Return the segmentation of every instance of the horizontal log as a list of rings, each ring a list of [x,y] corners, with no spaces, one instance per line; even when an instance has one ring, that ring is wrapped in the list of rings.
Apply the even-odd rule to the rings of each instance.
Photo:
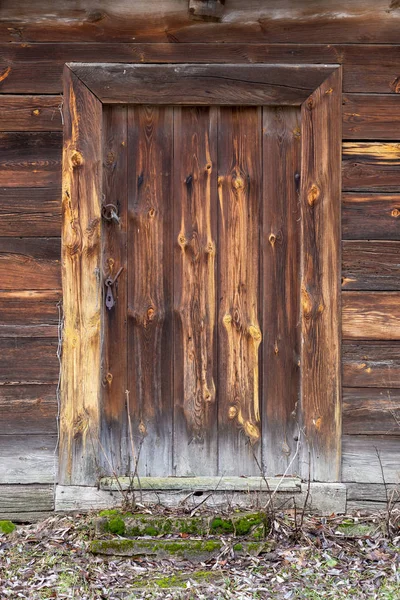
[[[52,385],[0,385],[0,435],[9,434],[17,435],[22,434],[30,434],[57,433],[57,414],[56,387]]]
[[[391,140],[400,138],[400,119],[399,100],[396,94],[380,95],[376,94],[345,94],[342,99],[343,103],[342,116],[343,114],[343,139],[366,140]],[[381,70],[375,66],[375,70],[379,72]]]
[[[1,289],[6,290],[61,290],[60,238],[14,238],[0,237],[0,273]]]
[[[300,493],[301,489],[301,479],[292,477],[282,479],[278,477],[267,477],[268,489],[264,478],[255,476],[249,477],[201,477],[140,477],[140,482],[134,481],[128,477],[119,477],[118,481],[114,478],[104,478],[100,480],[100,488],[104,490],[109,490],[114,491],[130,489],[155,490],[172,490],[189,491],[195,489],[199,491],[213,491],[217,489],[221,491],[261,491],[266,490],[296,493]]]
[[[18,338],[0,338],[0,384],[8,383],[33,384],[51,383],[57,384],[59,375],[59,364],[57,358],[57,352],[58,340],[47,338],[31,338],[22,337]]]
[[[57,131],[62,130],[61,114],[60,109],[62,100],[61,96],[38,96],[2,95],[0,98],[0,131]]]
[[[400,290],[400,241],[357,241],[344,241],[342,244],[342,285],[344,290],[395,291]]]
[[[387,498],[386,494],[388,491],[389,497],[397,498],[399,493],[400,493],[397,484],[388,484],[386,490],[384,484],[353,483],[346,483],[347,496],[347,500],[354,502],[358,501],[363,502],[377,502],[386,503]]]
[[[343,382],[343,387],[357,387],[400,388],[400,345],[398,342],[376,341],[353,343],[344,340],[342,348]]]
[[[61,291],[41,291],[29,290],[27,291],[0,291],[0,337],[20,335],[34,337],[57,337],[57,329],[59,318],[59,310],[58,303],[61,299]]]
[[[20,237],[57,237],[61,235],[61,187],[52,187],[48,188],[0,188],[0,230],[2,236]]]
[[[400,436],[370,436],[344,435],[342,441],[342,482],[348,482],[381,484],[385,482],[389,484],[398,484],[400,471]]]
[[[343,146],[342,183],[344,191],[377,191],[396,192],[400,191],[400,143],[388,142],[344,142]]]
[[[223,65],[217,64],[201,65],[197,64],[165,65],[87,63],[80,62],[67,65],[71,70],[102,102],[143,104],[226,105],[271,105],[275,104],[300,105],[329,75],[337,67],[330,65],[263,65],[259,64],[245,65]]]
[[[353,44],[336,45],[328,44],[261,43],[230,43],[224,39],[224,43],[191,43],[187,44],[161,43],[54,43],[13,43],[0,45],[0,89],[2,93],[35,94],[60,94],[62,90],[62,72],[64,64],[70,62],[173,63],[256,63],[345,64],[343,90],[347,93],[358,91],[367,92],[394,93],[395,89],[390,88],[390,83],[397,78],[400,55],[400,47],[395,45]],[[382,71],[384,64],[384,75],[378,82],[376,74]],[[373,65],[372,69],[368,70],[359,65]]]
[[[61,179],[61,159],[62,137],[61,132],[42,132],[26,133],[18,132],[6,133],[2,132],[0,136],[0,187],[43,187],[60,185]]]
[[[367,388],[343,388],[343,434],[348,435],[377,435],[400,434],[400,389]]]
[[[0,485],[0,519],[7,519],[16,522],[33,522],[49,516],[48,513],[54,510],[54,486],[50,485],[3,485]]]
[[[2,21],[0,25],[0,41],[5,42],[25,42],[96,41],[101,42],[110,41],[165,42],[212,41],[229,42],[274,42],[319,43],[322,39],[327,45],[350,40],[354,43],[397,43],[400,20],[396,3],[389,4],[386,0],[366,0],[362,3],[347,3],[342,0],[333,4],[325,0],[318,2],[316,11],[311,9],[308,1],[286,3],[283,9],[280,0],[274,0],[264,3],[254,0],[248,0],[245,4],[240,0],[232,0],[226,3],[218,22],[208,22],[194,21],[188,11],[188,3],[180,0],[164,0],[149,6],[148,2],[138,1],[134,3],[121,1],[112,4],[91,0],[87,0],[84,5],[76,0],[62,4],[62,10],[56,10],[51,2],[43,0],[34,7],[28,2],[12,3],[12,0],[6,0],[2,13]]]
[[[400,340],[400,292],[344,292],[342,295],[342,333],[343,339],[386,340]]]
[[[342,239],[348,240],[350,239],[365,240],[369,239],[376,240],[400,240],[400,194],[349,193],[342,193]]]
[[[55,479],[56,457],[55,452],[57,436],[53,435],[42,434],[40,435],[0,435],[0,484],[36,484],[54,483]]]

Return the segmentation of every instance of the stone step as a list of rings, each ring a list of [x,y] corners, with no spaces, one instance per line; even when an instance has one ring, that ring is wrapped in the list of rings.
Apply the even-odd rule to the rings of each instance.
[[[138,539],[123,539],[119,538],[107,539],[95,539],[90,544],[90,551],[95,554],[114,556],[134,557],[139,556],[150,556],[158,558],[171,558],[195,561],[205,561],[217,557],[226,550],[237,555],[249,555],[256,556],[261,555],[274,561],[275,557],[273,552],[275,545],[275,541],[240,541],[234,540],[228,544],[221,538],[195,539],[191,538],[187,539],[148,539],[144,538]]]
[[[228,516],[219,515],[203,516],[174,516],[124,513],[114,509],[100,512],[95,522],[97,534],[115,534],[122,537],[133,538],[147,536],[159,537],[165,535],[190,535],[198,537],[205,536],[225,535],[257,541],[264,539],[268,532],[268,521],[264,512],[232,513]]]

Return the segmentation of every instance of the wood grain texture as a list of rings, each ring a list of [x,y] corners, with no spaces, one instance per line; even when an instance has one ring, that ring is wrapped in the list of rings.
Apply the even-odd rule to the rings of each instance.
[[[352,436],[344,435],[342,443],[343,451],[342,478],[343,482],[374,483],[384,483],[383,478],[387,484],[398,484],[400,473],[400,436],[394,436]]]
[[[217,450],[218,446],[216,390],[215,385],[217,368],[216,347],[216,266],[217,232],[217,111],[216,107],[204,108],[175,107],[174,112],[174,239],[175,252],[174,273],[174,307],[175,319],[174,348],[174,444],[173,471],[175,476],[204,475],[213,475],[217,473]]]
[[[56,390],[54,385],[48,385],[0,385],[0,435],[57,434],[57,413]]]
[[[342,109],[343,125],[343,139],[365,140],[391,140],[400,138],[400,110],[399,99],[396,94],[384,94],[380,95],[374,94],[345,94],[342,99],[343,105]],[[377,66],[376,71],[381,71]]]
[[[0,485],[0,486],[0,519],[12,520],[14,522],[22,522],[29,523],[39,521],[51,516],[49,513],[54,510],[54,485]]]
[[[61,191],[57,186],[47,188],[0,188],[0,229],[2,237],[59,237],[61,233]]]
[[[344,292],[342,295],[342,335],[344,339],[385,340],[400,340],[400,292]]]
[[[373,191],[394,192],[399,191],[400,153],[400,144],[392,142],[343,142],[343,163],[342,168],[343,186],[343,190],[347,191]]]
[[[305,434],[305,442],[301,447],[300,464],[303,477],[307,477],[310,468],[311,480],[324,481],[337,481],[340,477],[340,447],[341,425],[340,394],[340,323],[339,319],[340,265],[340,155],[341,133],[341,72],[338,68],[310,97],[302,106],[302,129],[301,133],[302,155],[300,194],[302,218],[301,269],[301,377],[302,423]]]
[[[173,140],[173,109],[169,107],[130,107],[128,116],[129,134],[128,255],[128,312],[129,316],[128,343],[128,388],[131,394],[131,411],[134,440],[137,445],[143,440],[139,469],[140,474],[157,476],[171,473],[172,451],[172,373],[173,355],[171,302],[172,290],[172,217],[173,203],[172,180]]]
[[[254,65],[182,64],[148,65],[142,64],[70,63],[70,68],[93,92],[102,102],[144,104],[208,105],[253,105],[280,104],[300,105],[307,97],[332,71],[335,67],[331,65]]]
[[[261,155],[261,141],[262,117],[260,108],[220,108],[218,128],[218,185],[219,207],[218,253],[220,257],[218,298],[220,299],[218,325],[219,453],[219,471],[227,475],[254,475],[260,472],[252,453],[261,462],[261,422],[259,377],[260,373],[260,346],[262,338],[260,323],[259,294],[259,230],[262,176]]]
[[[65,74],[63,177],[63,229],[62,234],[64,329],[62,375],[62,400],[60,426],[59,481],[66,484],[92,484],[97,480],[96,461],[100,452],[99,447],[101,343],[100,329],[101,325],[102,280],[100,256],[101,180],[102,115],[101,104],[75,77],[66,67]]]
[[[44,0],[34,7],[26,1],[16,4],[7,0],[2,8],[2,21],[0,29],[0,40],[4,42],[26,42],[95,41],[102,42],[116,40],[122,42],[134,39],[138,42],[185,42],[189,41],[212,42],[275,42],[318,43],[322,40],[328,44],[352,41],[356,44],[368,43],[398,43],[399,14],[396,5],[383,0],[366,0],[361,3],[349,4],[341,0],[333,5],[326,0],[317,2],[287,2],[284,7],[278,0],[260,4],[259,0],[248,0],[245,5],[239,0],[232,0],[226,4],[220,22],[211,23],[192,20],[187,4],[177,0],[164,0],[153,5],[150,14],[148,2],[138,1],[133,5],[125,0],[120,0],[112,5],[103,1],[90,0],[83,5],[76,0],[57,4],[57,11],[51,2]]]
[[[37,338],[15,337],[13,338],[0,338],[0,385],[4,383],[27,384],[58,383],[59,365],[56,355],[58,343],[56,339],[46,338]]]
[[[46,290],[50,289],[59,290],[61,286],[60,243],[58,238],[5,238],[0,238],[0,272],[1,290]]]
[[[297,441],[299,434],[299,413],[300,377],[299,360],[300,356],[299,301],[300,235],[301,231],[299,202],[296,175],[300,177],[301,160],[300,153],[300,109],[286,107],[271,108],[263,107],[263,207],[261,247],[262,251],[262,302],[264,341],[262,349],[262,402],[263,460],[265,473],[272,476],[286,471],[290,463],[290,473],[298,473]]]
[[[364,388],[343,388],[343,435],[395,435],[400,433],[400,389]],[[373,437],[370,442],[373,443]]]
[[[364,239],[379,240],[400,240],[400,194],[349,193],[342,194],[342,239],[347,240],[353,239],[356,240]]]
[[[57,329],[59,317],[59,313],[57,305],[61,298],[61,291],[37,291],[33,290],[23,291],[8,291],[0,292],[0,337],[12,337],[16,336],[35,337],[58,337]]]
[[[342,242],[342,286],[344,290],[358,290],[395,291],[400,290],[400,241],[359,241],[353,240]]]
[[[59,185],[61,180],[61,160],[62,134],[58,132],[36,132],[32,133],[14,132],[1,132],[0,137],[0,186],[9,187],[46,187],[52,185]]]
[[[119,222],[103,219],[102,234],[102,270],[104,277],[113,279],[122,267],[123,269],[112,289],[116,305],[110,310],[103,304],[102,355],[102,394],[101,443],[108,453],[108,460],[101,456],[103,472],[109,472],[111,463],[115,472],[122,475],[126,472],[128,457],[127,441],[128,437],[127,424],[126,391],[128,387],[127,378],[127,283],[128,279],[127,266],[127,207],[128,183],[127,175],[128,129],[128,114],[126,106],[104,106],[103,111],[103,183],[102,202],[103,206],[111,204],[115,206],[118,214]]]
[[[0,484],[39,484],[54,483],[56,466],[56,458],[55,451],[57,436],[48,434],[43,434],[39,435],[0,435]]]
[[[62,129],[61,114],[60,110],[62,100],[61,96],[31,96],[9,95],[2,95],[0,98],[0,131],[57,131]]]
[[[345,341],[343,345],[343,387],[349,387],[400,388],[400,344],[397,342],[379,341],[353,342]]]

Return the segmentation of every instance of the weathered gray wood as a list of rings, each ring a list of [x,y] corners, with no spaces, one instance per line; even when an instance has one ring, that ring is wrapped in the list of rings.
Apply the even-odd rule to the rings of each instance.
[[[380,241],[362,241],[353,240],[342,242],[342,286],[344,290],[389,291],[400,290],[400,240]]]
[[[387,487],[383,484],[359,483],[346,483],[347,497],[347,501],[376,502],[386,503],[386,493],[387,491],[390,498],[393,495],[394,499],[398,497],[399,491],[398,485],[394,484],[387,484]]]
[[[264,478],[255,476],[247,477],[141,477],[140,482],[136,479],[132,482],[131,478],[119,478],[118,483],[113,478],[104,478],[100,480],[100,489],[117,491],[121,487],[125,490],[133,487],[133,489],[152,490],[211,491],[215,490],[224,491],[259,491],[266,490],[267,486]],[[283,492],[294,492],[299,491],[301,482],[300,478],[288,477],[283,478],[275,477],[267,477],[269,489],[272,491],[279,490]]]
[[[375,435],[379,434],[384,435],[394,435],[400,433],[400,389],[366,388],[343,388],[343,433],[349,435]]]
[[[398,484],[400,477],[400,436],[350,436],[344,435],[342,443],[342,482],[371,483],[383,483],[383,479],[381,467],[378,457],[379,455],[383,470],[386,483],[394,484]]]
[[[69,67],[102,102],[153,104],[202,105],[255,105],[278,104],[300,105],[328,76],[335,69],[335,65],[240,65],[236,64],[230,65],[195,65],[185,64],[165,65],[86,63],[70,63]]]
[[[0,434],[16,435],[25,434],[53,434],[57,433],[57,413],[56,390],[55,385],[0,385]]]
[[[46,483],[54,483],[55,479],[56,461],[55,450],[57,437],[54,435],[43,434],[41,435],[0,435],[0,484],[23,484]]]
[[[34,237],[60,237],[61,233],[61,189],[57,186],[45,188],[0,188],[0,229],[2,237],[15,237],[19,236]]]
[[[7,519],[16,522],[31,522],[38,521],[45,518],[50,515],[51,511],[54,511],[54,485],[37,485],[0,485],[0,519]]]
[[[10,95],[2,95],[0,98],[0,131],[56,131],[62,129],[61,116],[61,106],[62,100],[61,96],[32,96]]]
[[[400,388],[400,346],[399,342],[377,341],[361,341],[357,343],[354,342],[344,341],[342,349],[343,385],[346,387],[359,387]]]

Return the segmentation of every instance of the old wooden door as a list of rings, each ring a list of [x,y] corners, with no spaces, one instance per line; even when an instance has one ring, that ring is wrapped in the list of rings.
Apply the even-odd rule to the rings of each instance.
[[[314,479],[336,480],[340,453],[338,293],[340,154],[340,71],[332,67],[286,67],[214,65],[194,66],[76,65],[68,74],[69,109],[66,117],[64,255],[64,289],[67,294],[66,326],[64,385],[76,397],[74,406],[65,392],[64,438],[76,445],[67,429],[78,423],[79,452],[89,454],[83,439],[89,431],[96,456],[80,477],[86,482],[96,474],[131,473],[137,460],[140,475],[157,476],[247,475],[305,474],[311,456]],[[85,319],[92,324],[96,314],[97,352],[83,377],[94,377],[93,406],[76,387],[77,357],[77,342],[68,356],[68,320],[76,304],[93,303]],[[90,276],[97,268],[97,282],[85,293],[83,279]],[[88,361],[94,337],[86,346],[82,360]],[[79,241],[71,230],[81,218]],[[94,254],[97,258],[85,272],[82,261],[91,261]],[[70,463],[63,463],[64,474],[74,460],[68,448]],[[91,218],[84,203],[93,205]]]

